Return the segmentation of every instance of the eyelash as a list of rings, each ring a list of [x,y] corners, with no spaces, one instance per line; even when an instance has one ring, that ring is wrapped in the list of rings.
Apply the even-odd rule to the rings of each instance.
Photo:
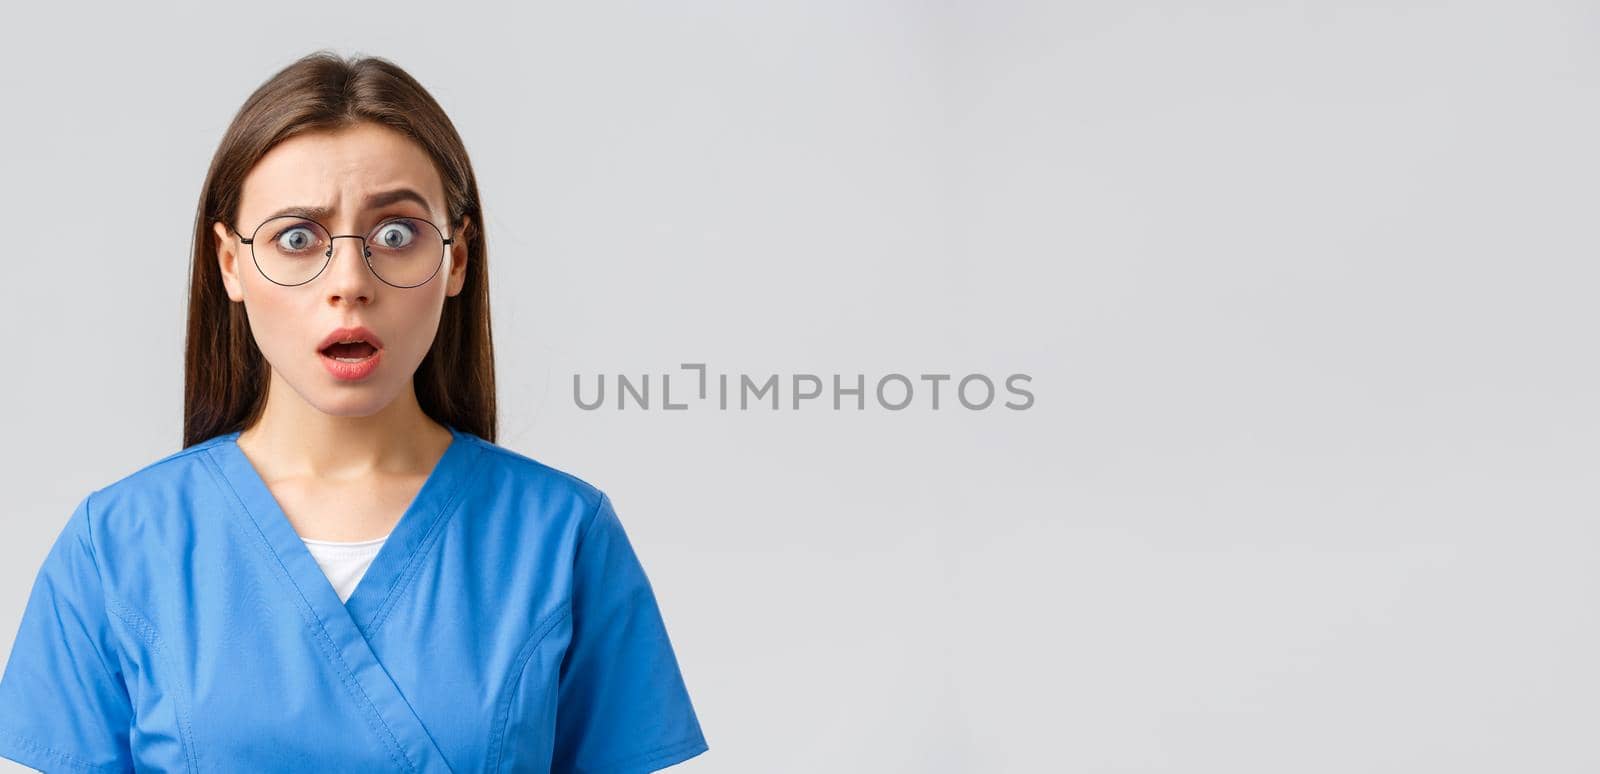
[[[374,228],[391,220],[402,218],[416,220],[423,220],[427,219],[421,216],[404,214],[400,211],[390,211],[390,214],[385,214],[376,218],[374,222]]]

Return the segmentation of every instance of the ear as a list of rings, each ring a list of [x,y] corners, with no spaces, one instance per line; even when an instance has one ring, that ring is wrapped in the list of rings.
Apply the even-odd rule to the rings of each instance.
[[[243,286],[238,269],[239,264],[238,259],[241,249],[247,250],[248,246],[239,242],[221,221],[213,222],[213,229],[216,240],[216,252],[223,283],[231,301],[240,302],[244,301]]]
[[[453,233],[450,248],[450,266],[447,282],[446,296],[456,296],[461,292],[464,286],[469,251],[468,238],[471,227],[470,217],[463,215],[461,224]]]

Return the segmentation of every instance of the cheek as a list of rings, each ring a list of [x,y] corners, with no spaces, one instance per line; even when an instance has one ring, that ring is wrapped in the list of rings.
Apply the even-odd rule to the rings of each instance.
[[[280,370],[291,366],[290,359],[305,348],[303,342],[308,334],[295,322],[305,317],[293,310],[292,301],[276,286],[264,287],[250,282],[246,294],[245,306],[253,337],[262,353],[273,366]]]
[[[405,320],[404,327],[397,328],[397,333],[401,334],[402,342],[391,342],[390,350],[403,350],[411,359],[419,362],[430,348],[437,333],[441,312],[440,304],[418,304],[408,309],[401,319]]]

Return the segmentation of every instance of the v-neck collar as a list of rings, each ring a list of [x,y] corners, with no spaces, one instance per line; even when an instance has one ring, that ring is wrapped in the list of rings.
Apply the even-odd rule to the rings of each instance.
[[[239,430],[223,435],[212,449],[225,477],[300,591],[323,621],[348,616],[366,638],[379,627],[406,579],[435,540],[480,450],[463,431],[446,424],[453,438],[394,527],[348,600],[343,602],[259,474],[237,443]]]
[[[237,442],[238,431],[219,436],[204,454],[220,486],[233,495],[228,504],[242,530],[276,561],[276,571],[309,630],[308,635],[333,647],[322,649],[341,677],[358,709],[381,726],[380,738],[401,770],[412,772],[450,772],[450,765],[379,657],[371,639],[435,545],[483,451],[483,445],[448,424],[453,438],[347,602],[343,602]]]

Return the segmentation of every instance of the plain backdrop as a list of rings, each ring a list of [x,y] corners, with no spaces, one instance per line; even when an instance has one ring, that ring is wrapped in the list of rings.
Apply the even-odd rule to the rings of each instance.
[[[388,57],[416,75],[455,120],[475,164],[485,206],[504,446],[581,476],[610,493],[653,583],[711,751],[679,767],[686,772],[1582,772],[1600,769],[1599,563],[1596,204],[1600,204],[1600,19],[1593,4],[1536,2],[762,2],[18,5],[0,59],[0,204],[7,236],[0,321],[5,347],[0,623],[8,649],[39,563],[79,498],[179,448],[188,239],[207,162],[239,103],[276,69],[317,48]],[[572,400],[572,375],[668,373],[689,361],[729,374],[1031,374],[1032,409],[785,410],[583,411]]]

